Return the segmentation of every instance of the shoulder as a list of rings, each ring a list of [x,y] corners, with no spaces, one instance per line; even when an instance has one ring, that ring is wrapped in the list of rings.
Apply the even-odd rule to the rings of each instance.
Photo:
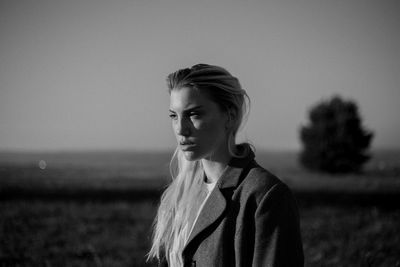
[[[250,166],[248,171],[243,178],[237,189],[240,193],[242,199],[245,198],[249,198],[253,199],[257,203],[261,202],[264,198],[274,199],[285,198],[285,196],[290,196],[291,192],[287,185],[276,176],[269,171],[259,165],[254,161]]]

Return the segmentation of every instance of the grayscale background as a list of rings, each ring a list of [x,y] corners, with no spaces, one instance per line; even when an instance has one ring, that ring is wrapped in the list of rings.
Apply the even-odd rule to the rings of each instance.
[[[151,239],[151,227],[161,193],[170,180],[168,166],[175,144],[168,114],[169,102],[165,79],[173,71],[199,63],[215,64],[224,67],[238,78],[251,99],[250,116],[238,139],[252,143],[256,148],[257,161],[263,166],[276,174],[292,188],[299,202],[306,266],[400,266],[400,205],[400,135],[400,2],[393,0],[308,0],[234,1],[140,0],[122,1],[0,0],[0,266],[155,266],[154,262],[145,262]],[[297,159],[300,150],[299,129],[308,122],[308,111],[314,105],[335,95],[356,101],[365,127],[374,133],[371,149],[372,157],[362,173],[339,176],[310,172],[300,166]]]

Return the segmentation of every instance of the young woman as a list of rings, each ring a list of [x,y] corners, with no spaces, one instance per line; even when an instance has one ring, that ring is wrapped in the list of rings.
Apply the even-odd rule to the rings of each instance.
[[[152,245],[148,258],[157,258],[161,266],[179,267],[184,266],[210,267],[217,266],[236,267],[287,266],[303,266],[303,253],[299,225],[299,217],[295,201],[288,187],[273,175],[256,163],[254,153],[248,144],[235,144],[235,138],[243,119],[247,115],[248,97],[237,79],[221,67],[203,64],[199,64],[189,68],[179,70],[169,75],[167,79],[170,97],[170,115],[178,146],[171,161],[172,182],[163,194],[155,222]]]

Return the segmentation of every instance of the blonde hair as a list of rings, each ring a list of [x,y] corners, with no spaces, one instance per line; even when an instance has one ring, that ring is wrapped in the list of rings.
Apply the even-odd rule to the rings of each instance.
[[[172,181],[162,195],[160,205],[154,223],[152,246],[148,255],[148,259],[153,258],[160,259],[162,255],[169,256],[174,242],[179,242],[179,236],[185,231],[189,230],[185,227],[191,213],[191,208],[200,197],[200,189],[203,182],[203,167],[200,160],[194,161],[190,161],[186,160],[182,152],[177,147],[170,162],[170,168]],[[204,64],[197,64],[190,68],[181,69],[167,76],[167,83],[170,94],[172,90],[187,87],[205,92],[225,113],[229,114],[232,124],[228,134],[228,148],[231,155],[237,157],[244,156],[250,151],[244,151],[244,155],[239,155],[235,154],[235,141],[236,135],[242,123],[243,119],[247,117],[250,103],[248,96],[241,86],[237,78],[233,76],[222,67]]]

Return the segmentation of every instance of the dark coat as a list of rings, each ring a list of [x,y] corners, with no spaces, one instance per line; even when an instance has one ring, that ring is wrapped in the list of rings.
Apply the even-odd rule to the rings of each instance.
[[[254,159],[252,151],[247,158],[233,158],[228,165],[204,206],[183,251],[183,258],[186,266],[207,267],[221,266],[228,267],[255,267],[282,266],[295,267],[304,265],[304,259],[299,224],[299,217],[296,203],[290,190],[283,182],[257,164]],[[168,266],[164,258],[159,266]]]

